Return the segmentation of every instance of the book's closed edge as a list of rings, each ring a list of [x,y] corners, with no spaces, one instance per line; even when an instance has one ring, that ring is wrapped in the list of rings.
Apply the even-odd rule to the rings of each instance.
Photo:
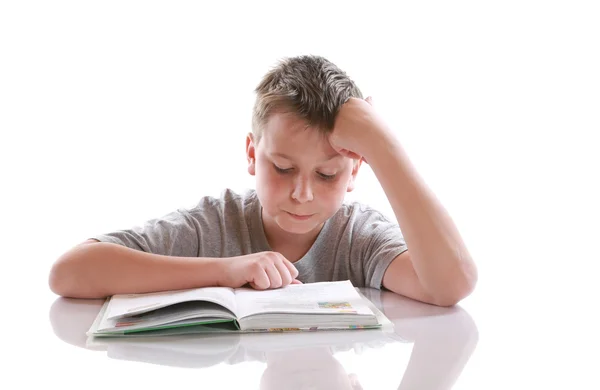
[[[91,336],[97,332],[100,323],[106,311],[111,298],[109,296],[104,302],[100,310],[92,324],[86,334],[88,337]]]
[[[376,305],[361,292],[359,288],[355,288],[357,292],[366,303],[368,307],[372,310],[376,317],[379,324],[380,324],[379,328],[386,333],[394,333],[394,325]]]

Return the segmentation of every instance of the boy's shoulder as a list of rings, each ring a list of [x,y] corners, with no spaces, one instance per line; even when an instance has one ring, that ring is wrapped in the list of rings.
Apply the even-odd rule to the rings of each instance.
[[[235,205],[244,205],[253,204],[258,201],[255,190],[253,189],[235,190],[231,188],[225,188],[217,195],[206,195],[201,197],[191,210],[209,207],[223,207]]]
[[[236,219],[241,217],[252,218],[259,210],[259,202],[255,190],[251,189],[235,190],[231,188],[224,188],[219,194],[207,195],[201,197],[194,206],[185,210],[190,214],[197,219],[215,219],[222,220],[223,218],[228,219]]]
[[[341,218],[354,218],[367,217],[378,218],[386,220],[390,220],[391,219],[387,216],[380,210],[376,208],[369,204],[358,201],[353,201],[349,202],[344,202],[338,211],[334,216]]]
[[[399,227],[395,219],[385,214],[385,213],[369,204],[357,201],[343,203],[339,210],[328,220],[331,229],[336,230],[341,229],[348,232],[352,232],[353,235],[360,235],[378,233],[387,229]]]

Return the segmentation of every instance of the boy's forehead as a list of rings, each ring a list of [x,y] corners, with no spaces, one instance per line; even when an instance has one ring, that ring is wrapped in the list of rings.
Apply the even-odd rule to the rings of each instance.
[[[283,154],[288,156],[292,156],[300,154],[305,154],[307,150],[310,150],[312,155],[325,155],[329,158],[337,154],[330,144],[327,136],[314,127],[310,127],[306,121],[299,118],[293,114],[285,113],[274,113],[269,118],[263,132],[261,139],[261,144],[264,140],[264,146],[270,154]]]
[[[305,130],[317,130],[314,128],[310,128],[306,120],[301,119],[295,114],[287,112],[275,112],[270,115],[265,126],[265,133],[268,133],[274,137],[294,135]]]

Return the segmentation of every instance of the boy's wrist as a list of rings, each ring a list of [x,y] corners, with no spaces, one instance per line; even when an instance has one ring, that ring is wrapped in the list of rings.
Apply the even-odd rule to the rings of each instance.
[[[360,153],[369,163],[372,166],[371,162],[388,154],[394,154],[394,152],[398,150],[398,140],[390,130],[384,130],[382,129],[374,134],[368,141],[363,142]]]
[[[224,278],[226,274],[226,269],[227,258],[199,258],[198,265],[196,272],[198,279],[198,285],[204,287],[217,287],[226,285]]]

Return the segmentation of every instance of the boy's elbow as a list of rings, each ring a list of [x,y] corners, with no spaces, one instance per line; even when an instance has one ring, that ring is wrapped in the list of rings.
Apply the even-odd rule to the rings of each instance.
[[[69,264],[69,259],[63,256],[52,267],[49,276],[49,287],[52,292],[60,296],[68,298],[78,298],[82,296],[81,291],[78,291],[77,286],[75,282],[75,278],[73,277],[72,264]]]
[[[465,274],[465,277],[458,280],[451,284],[451,288],[440,291],[434,299],[434,304],[438,306],[447,307],[454,306],[467,297],[474,291],[478,278],[476,268],[472,271]]]
[[[467,291],[462,292],[452,292],[440,294],[434,298],[432,303],[437,306],[444,307],[451,307],[456,305],[471,293]]]
[[[434,299],[432,303],[437,306],[444,307],[451,307],[456,305],[465,298],[468,294],[460,295],[462,294],[447,294],[445,295],[441,295],[435,298]]]
[[[52,266],[49,275],[48,281],[50,290],[57,295],[68,298],[82,298],[86,297],[86,292],[83,291],[84,285],[79,278],[75,278],[78,260],[77,257],[81,254],[77,250],[79,246],[88,244],[91,241],[86,241],[62,255]]]
[[[49,287],[52,292],[60,296],[67,297],[72,297],[72,289],[68,286],[66,273],[64,269],[64,264],[59,259],[52,267],[49,276]]]
[[[65,297],[68,297],[68,295],[63,283],[61,283],[61,281],[57,272],[54,268],[56,267],[54,265],[53,268],[50,273],[49,280],[49,287],[52,292],[57,295]]]

